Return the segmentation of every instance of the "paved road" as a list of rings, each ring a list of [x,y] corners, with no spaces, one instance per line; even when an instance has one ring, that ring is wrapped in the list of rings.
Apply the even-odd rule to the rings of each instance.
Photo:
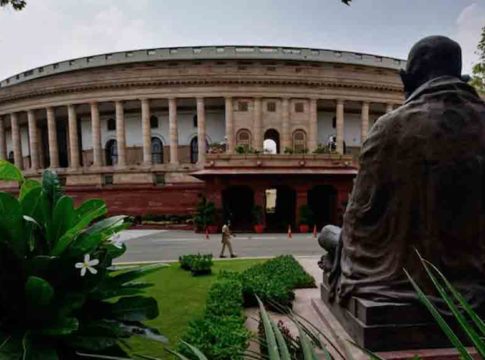
[[[221,244],[221,234],[211,235],[207,241],[204,235],[186,231],[148,230],[129,230],[122,233],[121,239],[126,242],[128,249],[124,256],[119,258],[117,262],[172,260],[176,260],[179,256],[190,253],[211,253],[215,256],[219,255]],[[322,252],[316,240],[309,234],[294,234],[290,240],[286,234],[238,234],[232,241],[234,250],[240,257],[258,257],[273,256],[283,254],[289,254],[305,256],[320,256]]]

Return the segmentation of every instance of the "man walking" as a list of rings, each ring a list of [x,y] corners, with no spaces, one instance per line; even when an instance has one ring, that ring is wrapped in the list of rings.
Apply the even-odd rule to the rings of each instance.
[[[220,255],[220,258],[225,258],[224,254],[226,246],[228,248],[230,255],[231,258],[235,258],[236,256],[233,251],[232,246],[230,239],[233,236],[230,229],[230,221],[228,221],[223,225],[222,230],[222,239],[221,244],[222,242],[222,247]]]

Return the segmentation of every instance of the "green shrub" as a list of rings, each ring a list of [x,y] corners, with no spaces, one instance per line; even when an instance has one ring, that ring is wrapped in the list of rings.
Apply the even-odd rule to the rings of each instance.
[[[215,223],[216,217],[216,208],[214,202],[209,201],[203,196],[197,205],[196,210],[196,214],[193,219],[194,223],[199,231],[206,230],[207,226]]]
[[[251,335],[245,327],[245,318],[242,311],[242,288],[240,282],[234,279],[223,279],[216,282],[209,291],[205,313],[202,318],[192,321],[189,325],[187,332],[181,340],[194,346],[200,350],[206,355],[208,359],[221,360],[229,360],[242,359]],[[178,347],[179,352],[190,359],[197,359],[197,357],[191,352],[189,348],[181,343]]]
[[[180,267],[184,270],[190,271],[193,260],[197,255],[183,255],[185,256],[180,256],[179,259]]]
[[[211,318],[208,317],[192,321],[190,324],[187,332],[183,338],[184,341],[196,347],[209,359],[214,360],[237,360],[242,359],[250,338],[250,332],[245,328],[244,321],[240,317],[229,316],[225,317]],[[186,346],[180,345],[178,351],[188,358],[194,360],[199,359]]]
[[[128,338],[135,334],[148,336],[157,335],[154,330],[146,327],[141,321],[155,318],[158,314],[156,299],[139,295],[148,285],[134,281],[160,267],[148,267],[114,273],[111,267],[113,260],[125,253],[126,247],[115,238],[116,233],[130,225],[125,216],[103,218],[107,213],[106,204],[100,200],[88,200],[76,208],[72,198],[64,195],[55,172],[45,171],[41,183],[31,180],[26,180],[18,169],[8,162],[0,161],[0,180],[18,181],[21,186],[18,199],[8,193],[0,192],[0,318],[0,359],[80,359],[79,353],[95,353],[99,355],[126,356],[120,340]]]
[[[242,288],[241,282],[236,279],[228,279],[226,280],[221,280],[215,283],[210,289],[208,295],[206,306],[206,316],[229,316],[242,317],[242,307],[243,303]]]
[[[213,264],[212,258],[212,254],[201,255],[200,253],[196,255],[186,255],[179,257],[180,267],[184,270],[191,271],[194,276],[210,274],[211,272],[211,268]]]
[[[191,265],[190,270],[193,276],[206,275],[211,273],[211,268],[213,264],[212,257],[212,255],[204,255],[200,256],[196,256],[192,261]]]
[[[282,306],[291,307],[294,296],[293,289],[302,288],[315,287],[314,278],[307,274],[293,256],[288,255],[286,256],[280,256],[254,266],[239,274],[239,278],[242,283],[243,288],[244,306],[257,306],[256,295],[268,306],[275,310],[273,306],[275,303]]]

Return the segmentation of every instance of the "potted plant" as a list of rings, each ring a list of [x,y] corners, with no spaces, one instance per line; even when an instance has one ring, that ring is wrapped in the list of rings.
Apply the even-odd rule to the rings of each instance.
[[[194,217],[194,223],[197,231],[199,232],[207,230],[210,233],[217,233],[217,226],[215,223],[216,208],[213,202],[209,201],[203,196],[197,205],[196,214]]]
[[[253,217],[254,231],[257,233],[262,233],[264,232],[263,215],[263,208],[260,206],[254,206],[252,213]]]
[[[302,205],[299,210],[300,216],[299,232],[302,233],[308,233],[310,229],[310,226],[314,224],[314,214],[313,212],[308,205]]]

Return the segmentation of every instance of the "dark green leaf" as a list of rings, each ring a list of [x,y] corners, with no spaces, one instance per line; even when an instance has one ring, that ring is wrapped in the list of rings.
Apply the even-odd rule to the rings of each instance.
[[[69,247],[69,251],[72,256],[76,256],[92,252],[95,249],[104,241],[111,237],[114,234],[129,226],[125,223],[126,217],[124,216],[115,216],[99,221],[91,226],[76,238]],[[91,210],[95,212],[106,208],[103,203],[101,208]],[[84,215],[85,219],[88,215]]]
[[[41,184],[37,181],[29,179],[26,179],[23,183],[21,187],[19,196],[19,200],[22,201],[27,194],[34,189],[39,188],[41,188]]]
[[[48,305],[51,301],[54,295],[54,291],[53,287],[49,283],[49,282],[39,277],[35,276],[30,276],[27,280],[25,287],[25,293],[28,300],[32,307],[40,306],[44,306]]]
[[[85,213],[83,217],[79,219],[77,223],[66,232],[59,240],[55,245],[50,255],[56,256],[60,255],[71,243],[92,221],[106,214],[107,210],[106,206],[104,205],[97,208],[92,208],[89,212]]]
[[[42,329],[41,333],[44,335],[57,336],[68,335],[78,330],[79,326],[79,320],[73,317],[64,317],[59,319],[51,325]]]
[[[0,231],[2,234],[2,240],[6,241],[8,246],[19,256],[23,256],[27,247],[28,241],[25,237],[24,228],[24,221],[21,207],[17,199],[8,193],[0,192]]]
[[[74,225],[75,219],[75,214],[73,200],[71,197],[66,196],[62,196],[57,202],[54,209],[52,216],[52,220],[46,230],[46,236],[48,240],[51,244],[55,246],[59,238],[63,235]]]
[[[14,181],[20,183],[24,181],[24,178],[20,170],[13,164],[5,160],[0,160],[0,181]]]
[[[153,319],[158,316],[158,306],[155,299],[150,297],[136,296],[131,297],[125,297],[120,299],[115,303],[110,306],[109,312],[112,317],[124,321],[141,321]]]
[[[52,209],[62,195],[62,189],[58,177],[56,173],[50,170],[45,170],[43,174],[42,181],[42,187],[43,191],[46,195]]]

